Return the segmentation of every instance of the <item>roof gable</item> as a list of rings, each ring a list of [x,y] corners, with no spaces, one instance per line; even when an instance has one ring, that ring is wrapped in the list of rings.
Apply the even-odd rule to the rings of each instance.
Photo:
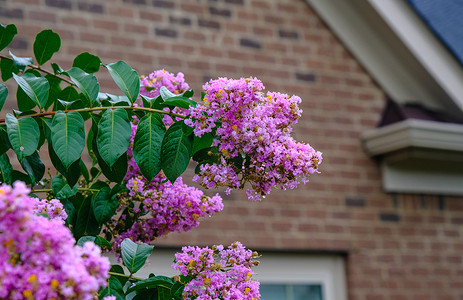
[[[463,2],[454,0],[443,1],[427,0],[407,0],[418,15],[419,15],[429,28],[440,40],[463,66]]]

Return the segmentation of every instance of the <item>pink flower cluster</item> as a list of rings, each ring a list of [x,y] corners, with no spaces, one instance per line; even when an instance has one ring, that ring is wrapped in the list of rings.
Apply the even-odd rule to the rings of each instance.
[[[185,285],[184,292],[184,299],[208,300],[221,299],[227,300],[231,299],[250,300],[260,299],[259,286],[259,282],[252,279],[253,274],[252,267],[258,265],[258,261],[253,260],[259,255],[257,253],[245,248],[240,242],[235,242],[226,249],[221,245],[210,248],[188,247],[182,247],[183,253],[179,253],[175,254],[176,262],[171,266],[185,276],[191,276],[192,280]]]
[[[222,198],[218,195],[211,197],[206,196],[198,189],[184,184],[181,177],[176,180],[173,184],[166,180],[166,178],[161,172],[150,182],[146,182],[144,177],[140,175],[129,179],[126,185],[130,192],[128,200],[135,204],[134,213],[137,217],[133,225],[125,232],[121,233],[117,240],[121,242],[126,238],[130,238],[137,241],[149,243],[157,237],[167,234],[174,231],[178,232],[189,231],[199,225],[200,218],[209,216],[223,209]]]
[[[191,110],[191,116],[185,120],[186,124],[193,128],[195,135],[199,137],[208,132],[215,133],[219,138],[214,140],[214,145],[218,151],[219,159],[217,164],[205,164],[200,166],[200,173],[193,180],[208,188],[220,186],[227,186],[231,188],[243,188],[245,183],[249,181],[251,188],[246,191],[250,200],[260,200],[262,196],[269,194],[272,187],[278,187],[282,189],[293,189],[301,182],[306,183],[308,175],[318,172],[318,166],[322,160],[321,153],[315,150],[308,144],[297,142],[290,135],[292,129],[291,125],[296,123],[302,112],[298,105],[301,101],[300,97],[273,92],[263,93],[264,86],[257,78],[251,78],[235,80],[224,78],[208,81],[203,87],[205,94],[203,104]]]
[[[113,232],[120,232],[116,239],[118,245],[126,238],[131,238],[135,241],[150,243],[157,237],[173,232],[189,231],[199,225],[200,218],[209,216],[223,209],[222,198],[217,194],[211,198],[205,195],[198,189],[184,184],[180,176],[172,185],[166,178],[162,171],[149,182],[143,177],[133,157],[133,144],[138,122],[136,116],[131,124],[132,130],[130,145],[127,151],[128,157],[128,171],[125,177],[126,185],[129,191],[127,197],[121,200],[121,204],[118,208],[119,213],[114,217],[110,226],[114,228]],[[153,97],[159,96],[160,87],[165,86],[172,92],[176,94],[182,93],[188,88],[188,84],[184,82],[183,74],[179,72],[176,76],[163,70],[153,71],[149,76],[142,79],[142,84],[146,87],[141,89],[141,93]],[[170,124],[173,120],[164,118],[165,124]],[[147,91],[146,86],[150,87]]]
[[[185,81],[184,74],[179,72],[175,75],[163,69],[159,70],[155,70],[147,76],[141,76],[141,81],[140,94],[152,98],[157,98],[160,94],[160,90],[162,86],[166,87],[170,92],[180,95],[189,89],[189,85]],[[175,107],[171,112],[185,116],[189,114],[189,110],[177,107]],[[170,125],[174,122],[171,117],[167,115],[164,115],[163,120],[166,125]],[[164,111],[169,111],[169,109],[165,107]]]
[[[62,220],[62,221],[66,220],[68,216],[62,204],[59,200],[55,199],[48,200],[44,199],[36,199],[36,202],[34,206],[33,211],[35,214],[45,214],[47,215],[49,219],[55,219]]]
[[[13,187],[6,185],[0,185],[0,299],[93,299],[101,286],[105,286],[110,265],[108,259],[100,256],[100,248],[90,242],[85,243],[82,248],[74,245],[75,241],[69,229],[64,226],[63,220],[58,217],[50,219],[34,214],[38,207],[43,207],[43,202],[37,204],[36,199],[28,196],[29,191],[23,183],[17,181]],[[57,216],[56,211],[50,215]],[[43,212],[43,208],[37,210]]]
[[[189,89],[189,85],[185,82],[183,73],[179,73],[175,75],[163,69],[159,70],[155,70],[147,76],[141,76],[141,83],[140,94],[148,97],[153,98],[160,96],[160,89],[163,85],[170,91],[175,94],[181,94]]]

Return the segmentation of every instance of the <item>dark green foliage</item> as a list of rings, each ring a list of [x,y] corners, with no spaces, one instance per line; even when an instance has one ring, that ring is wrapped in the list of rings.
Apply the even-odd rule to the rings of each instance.
[[[172,93],[163,86],[157,98],[140,97],[143,108],[133,104],[139,99],[140,81],[138,73],[124,61],[103,64],[99,57],[86,52],[79,54],[73,61],[72,68],[65,70],[51,60],[61,47],[61,40],[58,34],[49,29],[44,30],[37,34],[33,46],[34,66],[32,57],[19,57],[4,49],[10,44],[17,32],[16,25],[0,26],[0,50],[9,53],[0,53],[1,80],[6,81],[13,77],[17,85],[16,96],[16,108],[0,121],[0,181],[10,185],[18,179],[31,186],[36,197],[60,200],[68,216],[66,222],[80,246],[89,240],[104,249],[110,249],[113,230],[126,230],[134,224],[138,215],[147,214],[144,206],[136,207],[123,196],[129,193],[123,181],[128,169],[128,150],[131,133],[131,120],[136,116],[139,121],[132,148],[133,156],[142,174],[150,181],[162,170],[172,183],[185,171],[193,155],[199,164],[216,161],[216,149],[211,147],[215,135],[207,133],[200,138],[194,137],[192,128],[185,125],[183,121],[177,121],[167,129],[162,120],[165,113],[175,118],[179,116],[163,110],[168,107],[171,112],[175,107],[186,109],[196,106],[196,102],[190,99],[195,93],[191,90],[179,95]],[[136,243],[127,239],[122,242],[121,251],[122,261],[131,275],[125,275],[122,266],[112,266],[107,288],[101,290],[98,296],[102,300],[105,296],[114,295],[118,299],[134,299],[181,300],[186,279],[179,283],[168,277],[151,275],[146,281],[131,276],[143,266],[153,250],[153,246]],[[96,75],[101,65],[105,67],[122,92],[116,95],[100,91]],[[125,206],[123,214],[127,217],[110,229],[109,225],[121,203]],[[8,92],[7,86],[0,82],[0,112],[6,105]],[[14,151],[25,173],[14,169],[9,156]],[[42,160],[51,162],[54,168],[47,172]],[[48,150],[49,160],[39,151],[44,144]],[[92,161],[83,159],[85,144]],[[47,61],[51,65],[52,71],[42,68]],[[139,208],[140,212],[134,215],[133,211]]]
[[[33,45],[33,51],[38,65],[42,65],[50,59],[55,52],[59,51],[61,44],[61,40],[58,34],[53,32],[54,31],[47,29],[49,30],[44,30],[37,35]]]
[[[101,61],[99,57],[91,54],[87,52],[83,52],[76,57],[73,62],[73,67],[77,67],[88,73],[95,73],[99,71],[101,63]]]

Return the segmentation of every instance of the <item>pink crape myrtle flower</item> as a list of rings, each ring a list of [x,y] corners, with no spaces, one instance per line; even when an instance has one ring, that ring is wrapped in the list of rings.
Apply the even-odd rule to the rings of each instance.
[[[83,247],[75,246],[75,241],[69,229],[64,226],[64,215],[62,205],[54,200],[48,202],[29,197],[30,190],[21,182],[15,182],[13,187],[4,184],[0,186],[0,271],[0,299],[93,299],[100,287],[105,286],[110,266],[108,259],[100,255],[100,248],[91,242],[84,243]],[[34,213],[46,213],[51,219]]]
[[[150,181],[143,176],[133,156],[133,144],[138,125],[138,118],[134,117],[131,123],[132,130],[129,147],[127,151],[128,159],[128,170],[125,177],[125,185],[128,190],[128,196],[121,200],[118,212],[113,218],[110,225],[114,228],[125,228],[121,230],[113,230],[120,233],[115,238],[116,253],[120,244],[125,238],[130,238],[135,241],[150,243],[158,237],[165,235],[171,232],[178,232],[189,231],[198,226],[201,218],[212,215],[223,209],[222,198],[217,194],[211,197],[207,196],[200,190],[184,183],[180,176],[174,183],[168,181],[162,171]],[[180,94],[186,91],[189,87],[185,81],[182,72],[175,75],[164,70],[158,70],[141,79],[142,86],[140,94],[150,97],[156,97],[160,95],[160,89],[163,85],[174,94]],[[188,115],[190,110],[180,109],[174,113]],[[168,116],[162,120],[168,126],[174,121]],[[126,228],[129,221],[133,222]]]
[[[208,163],[200,166],[200,173],[193,179],[206,188],[225,186],[231,189],[243,188],[246,182],[251,185],[247,192],[248,198],[252,200],[259,200],[270,192],[273,187],[277,187],[281,189],[294,189],[301,183],[306,183],[309,175],[318,172],[318,166],[322,160],[321,152],[315,150],[308,144],[297,142],[290,135],[292,131],[292,125],[296,123],[302,112],[298,105],[301,101],[300,97],[273,92],[263,93],[264,86],[257,78],[242,78],[237,80],[224,78],[208,81],[203,87],[205,94],[202,105],[192,108],[190,116],[185,120],[185,124],[193,128],[194,134],[199,137],[207,133],[212,133],[218,136],[213,145],[220,157],[216,163],[212,164]],[[235,163],[236,159],[241,159],[241,165]]]
[[[184,289],[184,299],[190,300],[194,299],[211,300],[220,299],[229,300],[233,299],[246,300],[255,300],[260,299],[259,286],[259,282],[252,279],[254,273],[251,269],[259,263],[253,259],[259,256],[257,253],[245,248],[240,242],[234,242],[227,249],[221,245],[210,248],[203,248],[187,246],[182,248],[182,253],[175,254],[176,261],[173,263],[172,267],[183,275],[192,277],[191,281],[187,283]]]
[[[147,76],[141,76],[140,94],[150,98],[157,98],[160,94],[160,90],[162,86],[166,87],[169,91],[177,95],[182,94],[189,89],[189,85],[185,81],[184,74],[180,72],[175,75],[163,69],[159,70],[155,70]],[[175,107],[171,112],[185,116],[189,114],[189,110],[177,107]],[[171,117],[167,115],[164,115],[163,120],[166,125],[170,125],[174,122]],[[169,109],[165,107],[164,111],[169,111]]]

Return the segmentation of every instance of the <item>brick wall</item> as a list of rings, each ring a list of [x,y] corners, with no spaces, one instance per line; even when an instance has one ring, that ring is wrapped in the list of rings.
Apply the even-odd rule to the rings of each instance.
[[[158,241],[162,245],[205,244],[228,243],[238,239],[251,248],[278,250],[331,251],[346,253],[349,300],[418,299],[463,299],[463,239],[463,199],[414,195],[386,194],[381,190],[381,176],[378,164],[364,154],[359,138],[362,132],[375,126],[384,104],[385,95],[364,70],[303,0],[92,0],[0,0],[0,24],[15,23],[20,31],[10,49],[17,55],[30,55],[35,34],[46,28],[51,28],[62,36],[62,48],[53,61],[67,68],[77,54],[86,51],[99,55],[106,64],[122,59],[143,74],[163,67],[172,72],[183,72],[190,85],[198,91],[205,80],[220,76],[234,77],[255,76],[261,79],[268,89],[299,95],[303,100],[304,115],[295,129],[296,136],[324,153],[321,174],[315,175],[307,185],[293,191],[275,192],[260,203],[249,202],[238,192],[227,198],[224,212],[203,222],[200,227],[187,234],[173,234]],[[98,77],[103,90],[116,89],[104,69]]]

